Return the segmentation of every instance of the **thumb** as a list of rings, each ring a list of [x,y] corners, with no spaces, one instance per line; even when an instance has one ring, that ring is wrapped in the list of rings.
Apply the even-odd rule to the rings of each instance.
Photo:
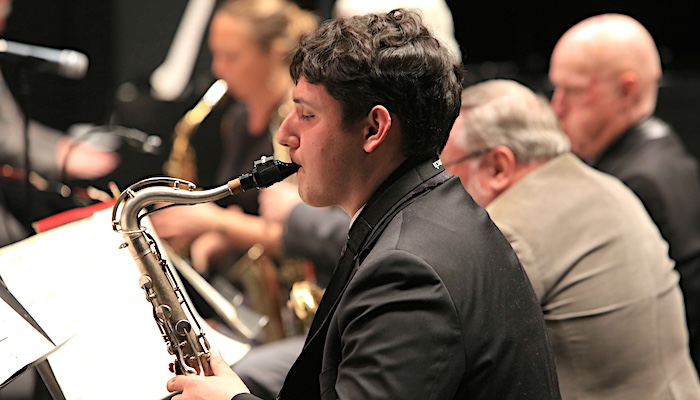
[[[210,353],[209,362],[213,373],[217,376],[231,371],[231,369],[227,362],[224,359],[218,351],[214,351]]]

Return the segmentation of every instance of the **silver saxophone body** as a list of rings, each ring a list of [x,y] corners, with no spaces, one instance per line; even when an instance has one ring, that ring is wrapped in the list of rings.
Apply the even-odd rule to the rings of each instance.
[[[167,177],[146,179],[136,183],[123,191],[113,207],[112,218],[112,228],[123,236],[124,242],[121,247],[128,248],[141,274],[139,285],[144,290],[147,300],[152,304],[154,317],[170,354],[175,355],[175,361],[171,366],[171,371],[177,374],[213,374],[208,362],[210,346],[201,327],[194,316],[193,311],[166,261],[162,256],[152,236],[147,233],[140,221],[147,213],[145,208],[152,204],[167,205],[189,205],[210,202],[251,189],[258,189],[269,186],[295,173],[300,166],[292,163],[285,163],[266,156],[255,162],[251,172],[243,175],[221,186],[205,190],[195,190],[196,186],[190,182]]]

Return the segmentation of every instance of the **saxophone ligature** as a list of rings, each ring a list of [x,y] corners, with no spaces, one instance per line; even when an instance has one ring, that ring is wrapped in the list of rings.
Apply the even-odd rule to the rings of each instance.
[[[249,190],[264,188],[282,180],[296,172],[300,166],[296,164],[283,162],[270,157],[264,156],[255,162],[251,171],[218,187],[195,191],[196,185],[190,182],[168,177],[144,179],[132,185],[121,193],[113,208],[112,215],[112,230],[122,234],[124,241],[120,248],[128,248],[142,275],[138,281],[153,309],[153,314],[169,353],[175,356],[175,362],[171,364],[170,370],[177,374],[213,374],[208,362],[210,346],[201,327],[194,316],[193,311],[166,261],[162,256],[154,239],[141,224],[141,219],[150,213],[145,208],[156,203],[166,206],[189,205],[214,201]]]

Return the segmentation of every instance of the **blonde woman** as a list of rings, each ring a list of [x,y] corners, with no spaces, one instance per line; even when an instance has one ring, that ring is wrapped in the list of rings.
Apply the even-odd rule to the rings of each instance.
[[[288,102],[292,84],[289,74],[288,54],[296,45],[302,35],[315,29],[318,21],[312,13],[302,10],[296,4],[283,0],[229,0],[219,6],[210,24],[208,42],[213,58],[211,68],[215,76],[226,81],[229,93],[236,101],[227,111],[222,121],[222,151],[216,181],[221,184],[251,169],[254,161],[265,155],[275,154],[280,158],[286,157],[274,149],[274,133],[288,110],[285,106]],[[176,207],[153,214],[152,220],[159,236],[178,251],[189,252],[193,265],[200,273],[207,274],[212,266],[220,262],[223,268],[227,263],[220,260],[232,260],[255,244],[265,240],[269,226],[255,216],[258,211],[257,192],[249,192],[225,199],[230,203],[204,204],[188,207]],[[269,252],[275,251],[270,244]],[[206,157],[205,153],[197,157]]]

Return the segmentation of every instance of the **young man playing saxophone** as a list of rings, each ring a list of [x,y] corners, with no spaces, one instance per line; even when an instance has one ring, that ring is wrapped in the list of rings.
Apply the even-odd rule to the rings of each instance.
[[[299,358],[291,368],[278,399],[560,399],[557,380],[542,315],[529,282],[513,250],[482,208],[475,204],[457,180],[444,172],[438,157],[460,108],[461,68],[453,56],[429,32],[414,11],[396,10],[388,13],[332,20],[304,39],[293,55],[291,67],[295,107],[279,129],[277,140],[290,149],[291,160],[301,166],[297,175],[301,199],[315,207],[338,205],[353,218],[346,249],[327,288]],[[174,399],[256,399],[217,354],[210,357],[214,376],[176,376],[166,383],[169,391],[182,391]]]

